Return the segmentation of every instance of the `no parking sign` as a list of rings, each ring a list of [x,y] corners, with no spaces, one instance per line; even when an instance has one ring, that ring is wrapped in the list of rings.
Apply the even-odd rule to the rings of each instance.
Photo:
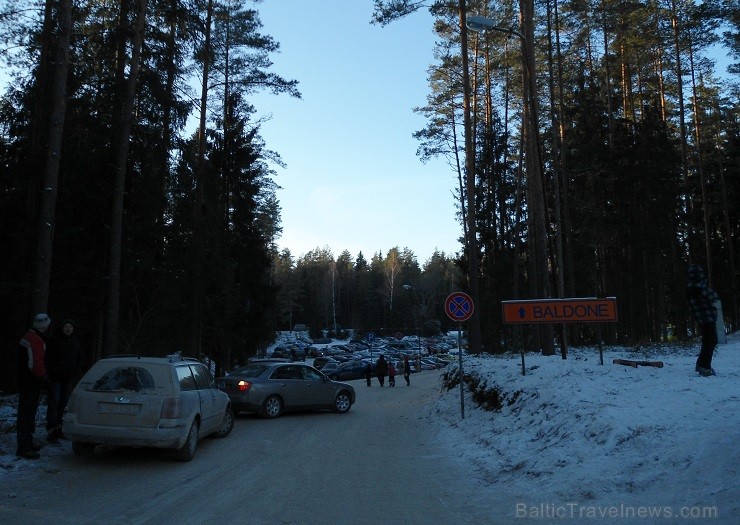
[[[463,292],[454,292],[448,296],[445,302],[445,312],[451,320],[461,322],[469,319],[472,315],[474,311],[474,304],[472,298],[467,294]]]

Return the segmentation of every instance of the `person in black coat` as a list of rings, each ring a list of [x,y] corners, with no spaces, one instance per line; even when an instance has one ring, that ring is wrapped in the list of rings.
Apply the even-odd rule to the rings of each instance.
[[[46,354],[46,369],[48,377],[47,408],[47,419],[46,424],[48,435],[47,439],[51,443],[58,443],[59,439],[65,438],[62,428],[62,419],[71,391],[81,374],[84,364],[84,357],[81,340],[77,332],[77,328],[74,322],[66,318],[50,340]]]
[[[384,386],[385,375],[386,376],[388,372],[388,364],[383,355],[381,354],[376,364],[376,374],[381,387]]]
[[[716,324],[718,314],[715,302],[719,300],[718,294],[708,286],[702,266],[691,264],[687,270],[687,281],[686,292],[689,305],[692,316],[700,328],[702,339],[701,347],[695,369],[699,374],[706,377],[716,375],[712,365],[713,352],[718,340]]]

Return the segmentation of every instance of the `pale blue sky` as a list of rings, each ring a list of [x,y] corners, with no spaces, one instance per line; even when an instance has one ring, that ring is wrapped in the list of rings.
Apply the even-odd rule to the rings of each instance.
[[[255,5],[264,26],[262,31],[280,42],[281,52],[273,55],[273,71],[286,78],[298,80],[303,99],[297,100],[287,96],[259,95],[251,99],[258,111],[257,116],[271,115],[271,120],[262,125],[261,133],[269,149],[279,152],[287,168],[275,167],[282,211],[283,234],[278,243],[280,248],[289,248],[294,257],[327,245],[337,257],[346,248],[354,258],[361,250],[367,259],[380,250],[384,255],[394,246],[411,248],[422,265],[437,248],[453,256],[460,248],[461,226],[456,222],[453,191],[457,183],[456,175],[443,159],[423,164],[416,155],[418,143],[411,135],[425,126],[425,120],[411,110],[425,104],[428,89],[426,69],[433,61],[432,19],[426,10],[384,27],[370,24],[373,3],[369,0],[268,0]]]

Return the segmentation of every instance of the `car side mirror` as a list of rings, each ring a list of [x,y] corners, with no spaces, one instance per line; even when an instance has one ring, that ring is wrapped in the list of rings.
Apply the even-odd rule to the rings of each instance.
[[[217,384],[217,388],[220,390],[225,390],[225,382],[223,381],[219,381]]]

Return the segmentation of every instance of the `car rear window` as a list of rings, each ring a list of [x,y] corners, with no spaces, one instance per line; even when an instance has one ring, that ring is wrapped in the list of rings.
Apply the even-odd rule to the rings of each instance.
[[[84,375],[79,387],[87,391],[106,392],[115,392],[124,391],[145,394],[164,394],[172,392],[173,387],[171,367],[167,365],[162,365],[147,363],[117,363],[104,360],[100,360]]]
[[[116,391],[121,390],[137,392],[151,391],[155,391],[155,382],[150,372],[140,367],[130,366],[118,367],[108,371],[96,380],[92,386],[92,390],[99,391]]]

